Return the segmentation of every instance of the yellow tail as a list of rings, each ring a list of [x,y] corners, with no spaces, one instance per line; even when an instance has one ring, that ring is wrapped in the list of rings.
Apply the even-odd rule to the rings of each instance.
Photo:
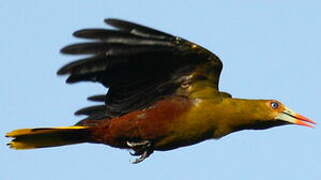
[[[90,132],[88,126],[71,126],[69,127],[61,127],[45,128],[23,129],[18,129],[13,131],[6,134],[6,137],[10,137],[15,138],[7,145],[11,148],[16,149],[30,149],[48,147],[60,146],[79,143],[86,142],[90,142]]]

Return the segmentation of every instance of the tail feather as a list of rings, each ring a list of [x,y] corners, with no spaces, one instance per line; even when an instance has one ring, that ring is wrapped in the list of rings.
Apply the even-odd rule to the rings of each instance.
[[[29,149],[60,146],[66,145],[86,142],[90,142],[90,132],[88,126],[71,126],[69,127],[65,127],[43,128],[25,129],[21,129],[15,130],[6,134],[6,137],[10,137],[15,138],[7,145],[11,148],[19,150],[22,149]]]

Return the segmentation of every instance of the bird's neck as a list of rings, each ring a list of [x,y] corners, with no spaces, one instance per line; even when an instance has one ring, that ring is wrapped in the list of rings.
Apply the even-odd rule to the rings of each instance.
[[[238,131],[245,129],[255,129],[257,122],[260,122],[262,115],[260,110],[262,105],[262,100],[251,100],[243,99],[227,98],[223,98],[219,103],[217,100],[213,101],[209,99],[204,101],[200,105],[205,111],[201,112],[207,114],[203,117],[208,119],[209,123],[212,124],[214,131],[213,138],[219,138],[233,132]]]

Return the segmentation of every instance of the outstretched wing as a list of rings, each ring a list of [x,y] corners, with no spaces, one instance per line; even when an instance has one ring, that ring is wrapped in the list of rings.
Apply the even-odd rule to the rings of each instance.
[[[146,107],[156,101],[167,96],[177,93],[179,89],[183,88],[192,80],[199,79],[210,80],[215,88],[218,88],[219,75],[222,68],[222,64],[218,57],[204,48],[181,38],[140,25],[122,20],[116,19],[106,19],[105,22],[116,29],[86,29],[77,31],[73,34],[75,37],[88,39],[88,42],[69,45],[60,51],[65,54],[80,55],[89,55],[88,57],[70,63],[62,67],[58,72],[59,75],[69,75],[67,82],[72,83],[83,81],[92,81],[102,83],[105,87],[109,88],[105,98],[106,109],[104,113],[111,117],[115,116],[119,116],[135,110]],[[88,114],[99,111],[105,107],[97,106],[78,111],[78,114]],[[92,100],[102,101],[102,96],[97,97],[93,97]]]

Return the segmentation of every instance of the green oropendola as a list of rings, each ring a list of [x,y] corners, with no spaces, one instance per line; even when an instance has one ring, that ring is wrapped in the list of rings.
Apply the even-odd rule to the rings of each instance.
[[[79,115],[87,115],[87,117],[74,125],[69,127],[22,129],[15,130],[6,134],[7,137],[15,138],[7,145],[15,149],[27,149],[59,146],[85,142],[94,143],[102,143],[113,147],[132,150],[132,155],[139,156],[133,163],[141,162],[154,151],[164,151],[194,144],[208,139],[219,138],[236,131],[247,129],[264,129],[287,124],[295,124],[310,127],[316,123],[295,112],[276,100],[257,100],[233,98],[229,93],[219,91],[219,76],[222,69],[222,63],[219,58],[208,50],[190,41],[148,27],[118,19],[105,19],[106,24],[114,27],[114,29],[87,29],[76,31],[73,35],[79,38],[88,39],[88,42],[73,44],[62,49],[61,53],[76,55],[89,55],[88,57],[70,63],[64,66],[58,71],[58,75],[69,75],[67,83],[86,81],[99,82],[109,89],[105,95],[99,95],[88,97],[92,101],[101,102],[100,105],[83,108],[74,114]]]

